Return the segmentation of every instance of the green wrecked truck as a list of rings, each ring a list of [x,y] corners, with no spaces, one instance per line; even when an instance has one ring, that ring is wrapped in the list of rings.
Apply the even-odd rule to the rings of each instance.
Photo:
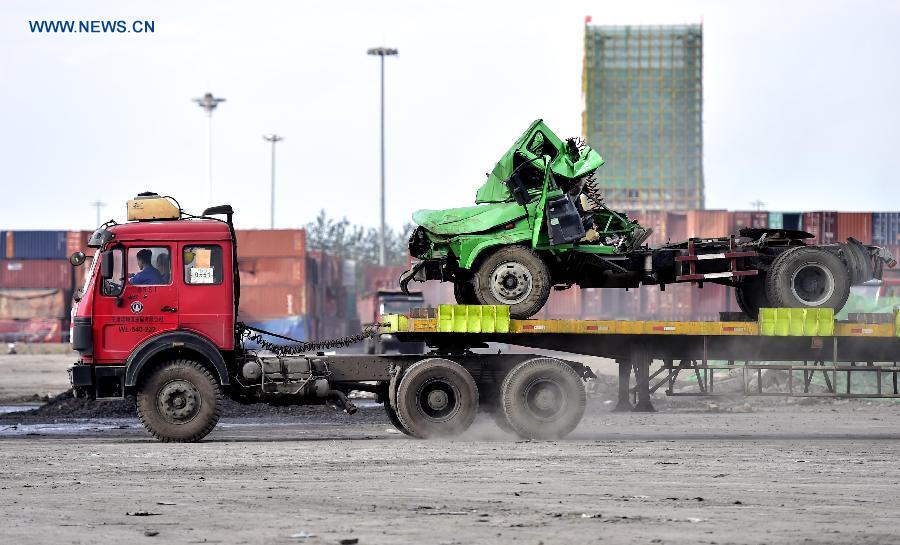
[[[607,207],[592,177],[605,161],[580,139],[559,139],[542,120],[535,120],[501,158],[476,193],[475,206],[442,210],[419,210],[412,215],[416,226],[409,240],[409,251],[416,261],[400,278],[401,289],[406,292],[411,281],[453,282],[456,301],[460,304],[509,305],[511,318],[529,318],[544,306],[552,289],[565,289],[575,285],[585,288],[635,288],[644,285],[711,282],[734,287],[739,308],[753,319],[762,307],[828,307],[838,310],[846,303],[851,286],[880,280],[883,267],[897,265],[892,255],[883,248],[863,244],[852,238],[842,243],[812,246],[805,242],[814,236],[799,230],[743,228],[738,235],[671,242],[653,249],[645,243],[652,232],[625,214]]]

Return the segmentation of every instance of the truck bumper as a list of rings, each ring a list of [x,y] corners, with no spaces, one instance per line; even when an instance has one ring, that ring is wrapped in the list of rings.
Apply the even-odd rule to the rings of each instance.
[[[68,369],[69,379],[77,397],[86,394],[97,398],[120,399],[124,397],[125,391],[124,383],[125,377],[125,366],[111,365],[98,365],[76,364]]]
[[[446,269],[447,263],[447,259],[426,259],[413,264],[412,268],[401,274],[399,283],[401,291],[405,294],[409,296],[408,285],[410,281],[424,282],[428,280],[436,280],[445,281],[451,279]]]

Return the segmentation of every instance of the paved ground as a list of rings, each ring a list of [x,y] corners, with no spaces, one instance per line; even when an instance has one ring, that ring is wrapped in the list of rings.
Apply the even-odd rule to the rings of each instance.
[[[824,405],[738,414],[692,412],[616,415],[594,412],[568,441],[522,442],[501,434],[488,422],[480,422],[461,440],[447,442],[411,440],[389,431],[386,423],[340,425],[268,422],[264,419],[227,421],[200,445],[167,445],[150,441],[133,419],[80,422],[48,428],[6,431],[0,442],[0,519],[5,521],[0,543],[333,543],[356,537],[360,544],[605,543],[896,543],[900,495],[900,407],[843,403],[837,409]]]
[[[166,445],[150,440],[125,402],[87,407],[63,398],[32,414],[0,414],[0,544],[207,543],[285,543],[334,544],[355,539],[361,544],[409,544],[736,543],[895,543],[900,517],[900,404],[885,402],[841,402],[800,405],[761,400],[731,402],[727,407],[739,412],[709,412],[697,401],[653,414],[611,414],[603,398],[593,398],[586,419],[567,441],[526,443],[504,434],[485,418],[457,441],[413,441],[391,429],[379,407],[370,405],[351,418],[325,408],[229,409],[223,422],[202,444]],[[68,355],[56,356],[0,356],[0,393],[5,387],[10,399],[27,399],[33,393],[64,389]]]

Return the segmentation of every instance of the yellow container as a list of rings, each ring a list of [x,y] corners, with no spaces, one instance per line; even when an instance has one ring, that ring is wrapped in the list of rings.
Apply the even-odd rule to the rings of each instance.
[[[486,305],[481,308],[481,331],[485,333],[492,333],[495,331],[496,317],[496,306],[492,305]]]
[[[453,332],[454,313],[455,305],[443,304],[438,306],[438,332]]]
[[[761,335],[766,336],[775,336],[776,309],[772,308],[761,308],[759,311],[759,322]]]
[[[815,309],[817,316],[817,336],[834,336],[834,331],[835,320],[834,317],[834,309],[828,308]]]
[[[482,331],[482,306],[474,305],[466,306],[466,319],[467,317],[466,328],[464,331],[472,333],[478,333]]]
[[[791,309],[787,308],[777,308],[775,311],[775,336],[788,336],[790,332],[790,325]]]
[[[806,309],[800,308],[790,308],[789,335],[792,336],[804,336],[804,327],[807,314]]]
[[[495,332],[500,333],[508,333],[510,329],[510,318],[509,307],[504,305],[498,305],[494,307],[495,309]]]

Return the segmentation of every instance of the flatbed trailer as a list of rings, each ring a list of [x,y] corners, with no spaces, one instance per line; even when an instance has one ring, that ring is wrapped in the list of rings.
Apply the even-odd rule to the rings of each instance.
[[[880,324],[861,321],[834,321],[828,335],[765,335],[759,322],[735,321],[703,322],[691,321],[529,320],[510,320],[508,330],[500,332],[440,332],[437,319],[412,319],[396,324],[391,331],[400,339],[423,342],[440,353],[462,353],[494,343],[614,359],[619,365],[617,411],[653,411],[650,395],[662,388],[668,396],[769,396],[792,397],[899,398],[898,380],[900,353],[900,328],[896,313],[881,317]],[[716,378],[724,375],[739,375],[740,389],[716,390]],[[676,379],[691,374],[698,384],[695,391],[676,391]],[[781,384],[766,384],[763,379],[764,371],[780,371],[786,376]],[[875,379],[854,387],[853,376],[874,375]],[[824,389],[811,388],[816,376],[823,377]]]

